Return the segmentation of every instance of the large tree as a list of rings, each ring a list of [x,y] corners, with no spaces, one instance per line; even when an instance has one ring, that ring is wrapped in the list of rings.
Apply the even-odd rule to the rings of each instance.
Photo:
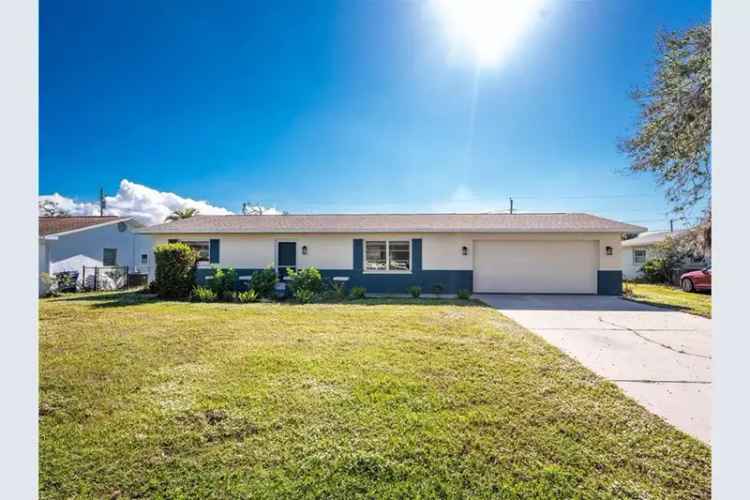
[[[635,89],[632,95],[640,107],[640,115],[635,134],[620,143],[620,148],[631,158],[630,170],[634,172],[651,172],[666,190],[666,196],[676,214],[686,219],[700,210],[697,237],[710,247],[711,202],[711,24],[695,26],[682,33],[668,32],[659,35],[655,73],[648,89]]]
[[[185,208],[174,210],[171,214],[166,217],[165,222],[169,222],[184,219],[190,218],[194,216],[199,214],[198,209],[190,207],[185,207]]]

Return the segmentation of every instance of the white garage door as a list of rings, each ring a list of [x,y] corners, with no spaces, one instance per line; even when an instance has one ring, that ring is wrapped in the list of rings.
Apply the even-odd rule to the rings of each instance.
[[[597,285],[598,253],[598,242],[594,241],[476,241],[474,245],[474,291],[480,293],[596,293]]]

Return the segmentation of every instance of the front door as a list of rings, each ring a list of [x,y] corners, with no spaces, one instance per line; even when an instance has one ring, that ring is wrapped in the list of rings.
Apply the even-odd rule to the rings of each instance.
[[[279,277],[283,279],[289,268],[296,269],[296,242],[278,242],[278,271]]]

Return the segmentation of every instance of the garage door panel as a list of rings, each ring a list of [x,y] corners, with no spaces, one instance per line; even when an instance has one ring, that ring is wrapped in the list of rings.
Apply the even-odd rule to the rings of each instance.
[[[474,291],[480,293],[596,293],[596,284],[598,264],[598,242],[594,241],[477,241],[474,245],[475,250],[474,269]]]

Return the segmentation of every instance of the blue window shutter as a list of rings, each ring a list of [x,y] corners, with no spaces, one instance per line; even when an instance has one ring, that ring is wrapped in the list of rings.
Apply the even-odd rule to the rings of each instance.
[[[422,271],[422,239],[412,239],[412,270],[414,273],[418,273]]]
[[[220,239],[211,239],[209,243],[210,243],[209,250],[209,259],[210,263],[214,263],[218,264],[220,260]]]
[[[353,269],[356,271],[362,271],[363,267],[363,239],[353,239]]]

